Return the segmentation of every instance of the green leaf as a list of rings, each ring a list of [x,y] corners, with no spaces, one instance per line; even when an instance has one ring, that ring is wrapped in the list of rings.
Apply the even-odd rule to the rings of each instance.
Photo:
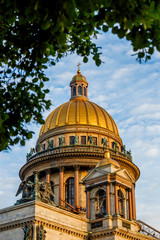
[[[36,83],[38,80],[38,78],[35,78],[31,80],[33,81],[31,82]]]
[[[88,62],[88,58],[86,56],[83,58],[83,62],[86,63]]]
[[[49,93],[51,91],[47,89],[46,89],[42,91],[45,93]]]
[[[50,28],[51,24],[48,20],[47,22],[43,22],[41,25],[41,29],[44,30],[48,30],[46,29]]]
[[[152,55],[154,51],[154,48],[153,47],[149,47],[148,53]]]
[[[103,28],[102,28],[104,32],[107,32],[108,30],[108,26],[107,25],[103,25]]]
[[[21,146],[25,146],[25,140],[23,138],[20,142]]]
[[[101,65],[101,61],[102,60],[98,59],[95,61],[97,66],[100,66]]]

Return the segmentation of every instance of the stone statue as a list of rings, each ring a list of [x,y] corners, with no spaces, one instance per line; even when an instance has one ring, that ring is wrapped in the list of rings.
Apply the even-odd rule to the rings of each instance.
[[[42,224],[41,225],[36,227],[37,235],[37,236],[36,240],[45,240],[46,238],[46,230],[44,230],[44,228]]]
[[[27,153],[26,158],[27,163],[28,162],[30,158],[30,153]]]
[[[55,196],[51,188],[50,182],[49,184],[48,182],[43,183],[45,182],[41,182],[40,185],[39,194],[40,192],[40,200],[43,202],[53,204],[53,202],[51,200],[51,196],[54,197],[55,197]]]
[[[28,224],[24,224],[26,225],[22,228],[24,232],[24,240],[32,240],[33,238],[33,229],[32,224],[26,223]]]
[[[103,144],[103,147],[107,147],[108,145],[108,140],[104,137],[103,139],[102,137],[101,144]]]
[[[30,151],[30,157],[35,153],[35,149],[33,148],[31,148]]]
[[[132,160],[131,150],[130,150],[128,151],[127,152],[127,156]]]
[[[59,145],[62,146],[65,142],[65,138],[61,136],[59,139]]]
[[[118,151],[119,149],[117,142],[112,142],[112,146],[114,150]]]
[[[74,137],[74,144],[78,144],[79,140],[78,136],[76,134]]]
[[[30,181],[22,181],[22,183],[20,184],[16,194],[17,197],[22,191],[22,199],[18,200],[16,204],[18,204],[31,200],[35,199],[34,198],[34,183]]]
[[[53,144],[51,140],[48,140],[48,148],[46,149],[53,149]]]
[[[39,143],[37,146],[37,152],[40,152],[41,146]]]
[[[53,205],[53,201],[51,201],[51,196],[54,197],[56,197],[55,196],[51,188],[51,187],[50,183],[46,182],[40,182],[38,178],[38,172],[34,172],[34,182],[28,181],[30,180],[23,181],[20,185],[16,194],[17,197],[22,191],[22,198],[19,200],[17,200],[16,205],[32,200],[38,200],[43,202],[48,203]]]
[[[93,144],[93,136],[91,134],[89,137],[88,135],[88,140],[89,144]]]
[[[125,155],[126,153],[126,146],[124,145],[122,146],[121,147],[121,153],[122,151]]]

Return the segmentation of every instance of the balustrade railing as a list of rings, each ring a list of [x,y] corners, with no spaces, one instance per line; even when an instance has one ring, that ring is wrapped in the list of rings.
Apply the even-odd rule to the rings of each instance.
[[[51,155],[61,154],[64,153],[76,153],[74,152],[82,153],[80,152],[87,153],[96,153],[103,154],[106,148],[106,147],[99,146],[95,145],[90,145],[76,144],[78,145],[73,145],[63,146],[55,147],[51,149],[44,150],[39,152],[36,152],[32,150],[32,152],[26,156],[27,162],[28,162],[36,158],[43,157]],[[111,148],[109,148],[112,157],[113,156],[119,156],[124,158],[124,156],[127,160],[132,161],[127,155],[119,151],[115,150]]]

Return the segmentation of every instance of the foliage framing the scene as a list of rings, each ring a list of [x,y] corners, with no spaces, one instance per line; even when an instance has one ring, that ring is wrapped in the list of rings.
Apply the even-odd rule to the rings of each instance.
[[[93,38],[100,32],[107,32],[109,29],[120,38],[125,38],[130,41],[133,47],[136,57],[139,62],[149,60],[155,49],[160,51],[160,5],[159,1],[149,0],[120,0],[116,1],[110,0],[91,0],[87,1],[83,0],[56,0],[58,1],[28,0],[24,1],[18,0],[0,0],[0,143],[0,150],[6,149],[10,146],[20,142],[21,145],[25,145],[25,140],[31,138],[33,132],[27,129],[27,124],[32,121],[43,124],[42,111],[49,108],[51,103],[45,97],[48,90],[44,88],[44,82],[49,80],[43,73],[49,64],[53,65],[67,54],[75,52],[82,57],[85,64],[88,60],[88,56],[92,55],[97,66],[101,65],[100,54],[100,48],[95,45]]]

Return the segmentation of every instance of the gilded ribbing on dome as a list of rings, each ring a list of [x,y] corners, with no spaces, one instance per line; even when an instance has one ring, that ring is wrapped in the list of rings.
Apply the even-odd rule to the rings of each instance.
[[[48,130],[67,125],[73,125],[78,124],[91,125],[99,127],[102,127],[107,129],[119,136],[118,128],[117,127],[114,121],[110,115],[102,108],[96,104],[87,100],[76,98],[65,103],[60,106],[53,111],[49,115],[46,120],[40,131],[40,136],[44,133],[48,131]]]

